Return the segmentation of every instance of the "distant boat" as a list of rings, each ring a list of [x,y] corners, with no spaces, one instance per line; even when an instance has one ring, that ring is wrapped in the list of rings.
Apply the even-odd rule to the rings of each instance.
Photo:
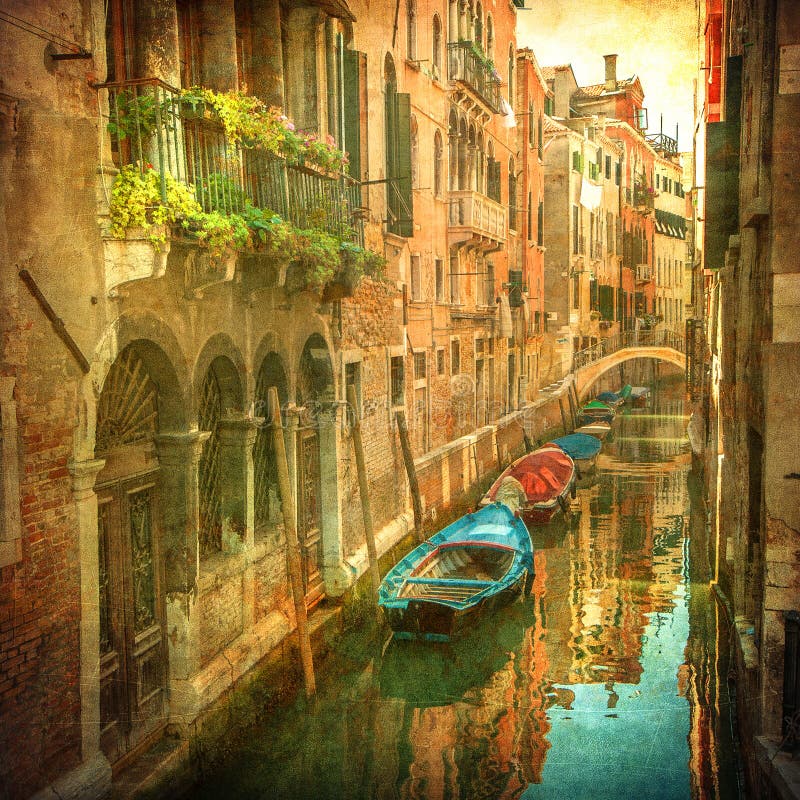
[[[580,410],[578,416],[579,424],[583,425],[588,424],[594,421],[602,421],[610,423],[614,420],[616,413],[610,406],[605,403],[598,400],[594,400],[585,404]]]
[[[581,474],[585,474],[595,467],[596,459],[602,445],[601,441],[596,437],[589,434],[576,432],[556,439],[549,443],[560,448],[572,458]]]
[[[619,394],[623,399],[623,401],[627,401],[630,396],[632,388],[631,384],[625,384],[620,391]]]
[[[512,478],[520,484],[525,496],[525,501],[522,509],[523,517],[530,525],[546,524],[561,510],[566,510],[569,495],[574,492],[576,474],[574,462],[561,448],[554,446],[545,446],[522,457],[509,466],[497,479],[483,498],[482,503],[493,502],[501,493],[501,487],[507,478]]]
[[[622,395],[615,392],[607,391],[599,394],[596,399],[608,405],[613,409],[615,409],[625,401]]]
[[[594,421],[577,428],[574,432],[576,434],[586,434],[596,438],[602,442],[610,432],[611,428],[611,424],[603,421]]]
[[[522,593],[524,581],[529,589],[533,579],[533,549],[527,527],[506,503],[494,502],[457,520],[414,549],[393,567],[384,579],[379,590],[379,603],[396,638],[447,641],[462,630],[466,622],[481,613],[507,604]]]
[[[649,399],[651,390],[650,387],[632,387],[631,390],[630,397],[632,404],[636,407],[642,407],[646,405]]]

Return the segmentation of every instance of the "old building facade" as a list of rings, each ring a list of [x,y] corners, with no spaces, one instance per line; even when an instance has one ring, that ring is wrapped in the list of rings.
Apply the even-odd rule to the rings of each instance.
[[[712,509],[714,578],[731,603],[736,633],[737,695],[748,699],[738,707],[749,789],[758,797],[791,797],[797,770],[785,750],[797,747],[797,561],[798,501],[794,449],[797,421],[796,381],[798,352],[797,267],[797,170],[791,165],[798,148],[796,119],[800,97],[795,73],[800,21],[796,4],[774,0],[754,1],[709,3],[706,20],[706,84],[700,112],[705,160],[703,256],[707,294],[704,303],[707,352],[701,410],[705,412],[705,464]]]
[[[536,394],[542,317],[542,125],[545,89],[532,53],[517,54],[513,3],[403,2],[397,16],[368,13],[367,3],[206,0],[146,3],[121,0],[108,4],[18,3],[11,10],[20,24],[1,28],[5,52],[13,53],[2,87],[3,339],[2,362],[3,529],[0,544],[0,671],[4,793],[15,798],[53,790],[63,796],[101,796],[116,773],[168,728],[185,734],[232,685],[285,640],[294,627],[268,398],[277,389],[300,538],[305,599],[309,613],[345,592],[367,568],[346,397],[352,385],[359,405],[378,548],[382,553],[410,531],[412,518],[394,412],[405,411],[421,479],[423,512],[433,511],[522,444],[522,427],[500,422]],[[373,266],[355,287],[346,274],[368,260]],[[447,446],[478,429],[486,434],[463,447]],[[339,148],[349,156],[348,174],[342,174]],[[270,128],[247,128],[257,114]]]

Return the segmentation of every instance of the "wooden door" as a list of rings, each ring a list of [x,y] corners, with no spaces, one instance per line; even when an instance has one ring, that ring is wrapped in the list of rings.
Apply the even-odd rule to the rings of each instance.
[[[157,495],[156,472],[130,479],[116,481],[98,488],[99,603],[100,611],[100,686],[101,746],[112,765],[160,732],[165,723],[165,691],[167,676],[164,633],[164,619],[157,531]]]
[[[319,601],[323,594],[323,583],[321,571],[322,551],[320,457],[319,437],[316,430],[303,430],[298,433],[298,537],[300,543],[306,604],[310,606]]]

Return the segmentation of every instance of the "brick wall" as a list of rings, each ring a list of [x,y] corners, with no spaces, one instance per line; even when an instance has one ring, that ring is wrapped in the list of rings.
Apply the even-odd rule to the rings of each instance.
[[[19,439],[22,560],[0,569],[0,753],[0,797],[25,797],[78,763],[80,756],[79,634],[80,612],[79,560],[71,482],[67,465],[72,453],[72,432],[76,425],[76,369],[45,321],[40,320],[31,299],[23,296],[3,314],[4,343],[0,373],[17,377],[15,393]],[[36,364],[35,376],[29,371],[28,364]]]
[[[228,577],[222,577],[218,575],[208,575],[201,579],[200,614],[200,657],[202,666],[206,666],[225,646],[242,633],[242,575],[238,574]]]

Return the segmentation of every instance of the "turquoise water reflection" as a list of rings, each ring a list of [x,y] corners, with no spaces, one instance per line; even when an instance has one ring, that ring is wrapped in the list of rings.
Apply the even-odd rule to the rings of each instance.
[[[192,797],[369,798],[554,798],[736,798],[738,793],[731,747],[726,686],[728,645],[725,626],[709,588],[702,518],[692,510],[687,485],[690,461],[680,387],[656,391],[650,408],[626,412],[617,420],[614,439],[603,446],[597,478],[580,489],[569,519],[535,531],[536,577],[532,596],[485,620],[463,640],[447,645],[392,643],[385,652],[364,633],[345,637],[327,667],[316,712],[289,707],[248,736],[249,743],[233,760],[192,792]]]

